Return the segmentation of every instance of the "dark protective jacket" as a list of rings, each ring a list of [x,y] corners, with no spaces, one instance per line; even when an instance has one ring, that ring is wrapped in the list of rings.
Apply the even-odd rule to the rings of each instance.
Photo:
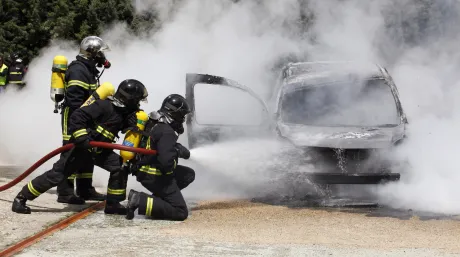
[[[139,172],[145,172],[152,175],[160,175],[171,174],[176,167],[178,159],[178,154],[176,148],[178,137],[177,133],[172,129],[170,125],[165,123],[149,120],[146,125],[140,144],[140,147],[148,149],[154,149],[157,151],[157,155],[146,155],[136,154],[137,163],[135,164],[139,167]]]
[[[64,106],[70,107],[70,112],[80,107],[97,88],[99,86],[98,79],[99,71],[98,71],[94,62],[79,56],[77,56],[75,60],[70,63],[67,70],[65,74],[65,93]]]
[[[82,107],[74,111],[72,115],[70,116],[68,125],[69,127],[69,131],[72,136],[70,140],[72,142],[77,138],[83,135],[89,135],[90,140],[113,143],[116,136],[118,138],[118,133],[124,129],[136,126],[136,124],[128,124],[128,117],[135,114],[136,111],[126,111],[126,109],[114,106],[111,101],[107,99],[103,100],[100,99],[87,106]]]
[[[7,80],[9,84],[21,84],[25,83],[23,81],[25,74],[25,67],[23,63],[13,63],[9,68]]]

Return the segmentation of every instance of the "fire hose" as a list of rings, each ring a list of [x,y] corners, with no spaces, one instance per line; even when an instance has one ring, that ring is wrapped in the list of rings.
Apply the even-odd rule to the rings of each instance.
[[[10,182],[4,185],[0,186],[0,192],[7,190],[21,181],[29,175],[44,163],[53,157],[74,147],[74,144],[70,143],[58,148],[51,152],[46,155],[35,163],[23,173],[19,176]],[[129,147],[124,145],[108,143],[96,141],[91,141],[90,144],[93,147],[103,148],[110,149],[114,149],[132,152],[148,155],[155,155],[157,152],[154,150],[149,150],[142,148]]]

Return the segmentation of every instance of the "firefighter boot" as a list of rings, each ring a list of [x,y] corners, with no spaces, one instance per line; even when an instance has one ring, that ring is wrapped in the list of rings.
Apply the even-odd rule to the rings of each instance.
[[[31,210],[26,204],[27,199],[20,193],[15,197],[14,201],[13,199],[12,211],[14,212],[22,214],[30,214],[31,212]]]
[[[128,197],[127,209],[127,213],[125,217],[126,219],[131,220],[134,218],[134,214],[135,210],[139,207],[140,197],[140,193],[134,190],[130,190]]]
[[[72,194],[70,195],[58,195],[57,202],[62,203],[73,204],[77,205],[81,205],[85,204],[85,200],[82,198]]]
[[[83,190],[79,191],[77,187],[77,194],[82,198],[85,200],[102,201],[104,201],[106,197],[104,196],[106,195],[97,192],[94,187],[92,187],[84,191]]]
[[[105,206],[104,213],[107,214],[127,215],[127,210],[125,206],[122,205],[118,202],[107,201]]]

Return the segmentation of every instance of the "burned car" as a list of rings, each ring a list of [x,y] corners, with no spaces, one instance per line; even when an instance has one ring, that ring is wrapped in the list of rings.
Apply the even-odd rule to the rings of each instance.
[[[305,153],[305,158],[300,158],[296,164],[313,163],[321,168],[305,174],[312,182],[320,184],[376,184],[386,181],[399,180],[400,174],[392,170],[392,161],[382,157],[404,141],[407,119],[401,104],[397,87],[386,69],[376,64],[348,62],[302,62],[286,64],[281,70],[278,79],[272,87],[271,94],[265,100],[249,88],[233,80],[218,76],[206,74],[186,74],[186,97],[193,111],[187,118],[187,131],[190,148],[233,136],[249,136],[267,134],[284,139]],[[197,118],[196,87],[201,84],[223,87],[228,87],[242,91],[254,99],[263,111],[260,115],[260,122],[252,126],[243,126],[231,124],[231,119],[227,118],[228,124],[201,124]],[[207,96],[204,101],[211,100],[213,96]],[[238,105],[238,99],[234,99],[234,103]]]

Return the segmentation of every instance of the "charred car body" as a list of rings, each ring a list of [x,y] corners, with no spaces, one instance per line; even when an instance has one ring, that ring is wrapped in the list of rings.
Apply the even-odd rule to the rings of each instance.
[[[206,74],[186,74],[186,97],[191,105],[192,113],[187,119],[187,130],[190,149],[208,142],[214,142],[228,135],[248,136],[265,133],[277,136],[288,141],[298,149],[304,150],[305,158],[299,158],[297,165],[304,163],[314,163],[322,168],[304,174],[316,184],[375,184],[390,180],[399,180],[400,174],[392,170],[392,162],[384,158],[386,152],[390,151],[404,140],[407,119],[401,104],[397,87],[386,69],[376,64],[363,64],[351,62],[301,62],[288,64],[281,70],[277,83],[272,87],[271,96],[264,100],[249,88],[227,78]],[[195,87],[199,84],[234,88],[245,92],[256,100],[266,114],[260,125],[254,126],[244,126],[213,124],[200,124],[196,118]]]

